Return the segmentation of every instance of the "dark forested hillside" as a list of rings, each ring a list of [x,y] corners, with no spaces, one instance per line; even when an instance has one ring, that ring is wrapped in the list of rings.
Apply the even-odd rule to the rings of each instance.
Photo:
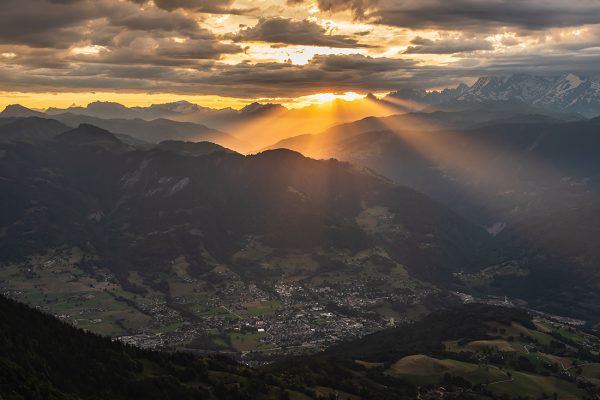
[[[358,251],[379,244],[415,275],[430,280],[447,279],[453,270],[474,267],[477,250],[487,239],[486,233],[435,202],[405,187],[396,186],[380,176],[336,160],[316,161],[287,150],[270,151],[252,156],[221,152],[198,157],[182,155],[180,151],[134,150],[106,131],[86,124],[41,145],[29,144],[4,145],[0,165],[2,209],[0,224],[6,234],[0,246],[3,260],[16,260],[46,249],[61,246],[77,246],[103,261],[118,276],[126,278],[128,271],[135,270],[148,276],[165,269],[173,259],[182,254],[190,261],[190,272],[197,275],[208,271],[210,263],[227,263],[248,237],[254,237],[270,247],[303,251],[332,248]],[[387,210],[388,216],[370,215],[373,208]],[[389,228],[373,230],[379,219],[385,221]]]
[[[244,399],[275,398],[285,391],[266,383],[266,377],[225,359],[199,358],[190,354],[178,353],[173,354],[145,351],[116,342],[110,339],[81,331],[40,312],[0,296],[0,397],[6,400],[119,399],[126,400],[141,399]]]

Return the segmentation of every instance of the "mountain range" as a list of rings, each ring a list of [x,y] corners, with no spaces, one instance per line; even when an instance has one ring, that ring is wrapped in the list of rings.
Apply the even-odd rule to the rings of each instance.
[[[590,118],[600,116],[600,76],[581,76],[571,73],[566,73],[559,75],[542,75],[520,74],[482,77],[478,79],[470,86],[462,84],[453,89],[446,89],[441,91],[405,90],[389,93],[389,97],[421,104],[431,110],[451,110],[472,109],[474,105],[498,101],[516,100],[539,110],[578,114]]]
[[[479,78],[471,87],[465,84],[439,91],[428,91],[416,89],[402,89],[391,93],[380,99],[369,93],[365,98],[351,101],[337,99],[331,102],[292,109],[288,109],[278,104],[252,103],[239,110],[230,108],[212,109],[184,101],[140,107],[128,107],[112,102],[94,102],[85,107],[75,106],[63,109],[50,108],[43,112],[28,109],[19,105],[11,105],[0,113],[0,117],[48,116],[74,126],[80,123],[90,123],[115,132],[129,135],[145,141],[154,142],[165,140],[212,141],[241,152],[252,152],[294,135],[311,133],[343,123],[348,123],[367,117],[381,117],[409,112],[456,111],[487,112],[491,108],[509,108],[522,114],[556,114],[573,119],[600,116],[600,84],[597,77],[582,77],[568,73],[557,76],[541,76],[522,74]]]
[[[331,128],[319,134],[293,137],[275,144],[268,148],[288,148],[316,158],[337,158],[369,167],[398,182],[417,189],[448,205],[466,217],[482,225],[490,226],[496,223],[510,223],[529,216],[559,209],[567,205],[574,206],[588,203],[593,199],[598,187],[597,175],[600,167],[594,157],[600,146],[597,133],[599,120],[573,120],[559,114],[535,115],[489,109],[485,114],[474,111],[415,113],[379,118],[371,118]]]
[[[417,276],[435,280],[468,263],[478,243],[486,240],[486,234],[442,206],[405,187],[398,187],[373,173],[357,170],[348,164],[335,161],[314,161],[288,150],[269,151],[252,156],[217,150],[205,155],[186,143],[164,142],[152,149],[136,149],[109,132],[91,125],[83,125],[59,134],[50,140],[2,145],[3,156],[0,162],[4,211],[0,223],[6,233],[1,252],[4,259],[16,259],[48,247],[77,246],[104,260],[116,275],[125,277],[131,269],[150,275],[169,266],[170,261],[184,253],[190,262],[190,273],[203,274],[219,263],[230,263],[233,256],[249,238],[281,250],[313,251],[317,248],[355,251],[378,245],[388,248],[388,252]],[[374,231],[358,217],[384,207],[390,214],[370,218],[393,218],[393,225]],[[394,224],[401,224],[405,233],[401,235],[394,229]],[[56,123],[51,120],[39,120],[52,126]],[[138,238],[133,243],[126,239],[132,235]],[[428,237],[431,230],[437,231],[435,237]],[[426,265],[420,262],[424,257],[430,261]],[[103,174],[95,173],[100,165]],[[465,240],[461,246],[452,243]]]
[[[582,77],[569,73],[558,76],[535,76],[520,74],[502,77],[491,77],[481,78],[467,90],[456,98],[456,102],[479,102],[487,100],[499,100],[516,99],[539,108],[569,113],[578,113],[588,117],[595,117],[599,115],[598,107],[600,106],[600,76]]]

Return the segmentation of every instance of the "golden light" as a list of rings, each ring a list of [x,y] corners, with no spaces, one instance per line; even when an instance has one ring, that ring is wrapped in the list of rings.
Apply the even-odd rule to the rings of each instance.
[[[317,55],[341,55],[364,54],[368,53],[365,49],[355,48],[337,48],[318,46],[296,45],[291,45],[275,46],[268,44],[257,42],[244,42],[239,44],[245,48],[245,52],[236,54],[224,55],[221,61],[229,63],[236,63],[246,60],[254,63],[261,62],[276,62],[283,63],[290,62],[295,65],[305,65]]]
[[[242,152],[250,153],[277,146],[277,142],[290,137],[306,134],[318,134],[333,126],[358,120],[372,116],[388,116],[399,112],[395,106],[355,92],[347,92],[342,94],[328,93],[314,94],[297,100],[289,112],[278,110],[267,113],[252,121],[225,127],[224,130],[242,140],[253,144],[254,148],[242,149],[235,149]],[[322,151],[311,155],[315,157],[322,156]]]
[[[97,45],[88,45],[90,46],[76,47],[75,47],[70,50],[72,54],[81,55],[96,55],[100,53],[102,51],[107,51],[106,47]]]
[[[243,107],[248,104],[249,100],[229,97],[206,95],[185,95],[170,93],[122,92],[24,92],[0,91],[0,110],[9,104],[18,103],[26,107],[38,109],[45,109],[51,107],[57,107],[62,108],[71,106],[74,103],[80,106],[85,106],[90,103],[96,101],[104,101],[117,102],[129,107],[138,106],[148,106],[152,104],[157,104],[173,102],[183,100],[213,108],[224,108],[229,107],[238,109]]]
[[[346,92],[342,94],[328,93],[321,93],[299,97],[292,103],[288,104],[292,108],[298,108],[305,107],[311,105],[328,103],[338,99],[349,101],[353,101],[355,100],[364,98],[366,96],[353,92]]]

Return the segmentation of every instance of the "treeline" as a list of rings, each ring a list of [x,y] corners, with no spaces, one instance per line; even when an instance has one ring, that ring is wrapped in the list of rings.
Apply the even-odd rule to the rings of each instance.
[[[201,358],[188,353],[173,353],[146,351],[77,329],[52,317],[0,296],[0,396],[3,400],[106,399],[116,400],[189,399],[248,399],[273,398],[273,394],[285,394],[284,390],[275,387],[276,382],[257,372],[239,365],[225,358]]]
[[[522,310],[509,308],[496,307],[480,304],[468,304],[458,307],[434,312],[423,319],[411,325],[380,331],[357,340],[336,346],[328,350],[328,354],[348,359],[358,359],[367,361],[389,363],[394,362],[405,356],[415,354],[433,354],[444,351],[444,346],[442,342],[450,340],[462,340],[466,342],[489,338],[489,327],[484,323],[492,321],[509,326],[512,322],[516,322],[528,328],[535,328],[528,313]]]

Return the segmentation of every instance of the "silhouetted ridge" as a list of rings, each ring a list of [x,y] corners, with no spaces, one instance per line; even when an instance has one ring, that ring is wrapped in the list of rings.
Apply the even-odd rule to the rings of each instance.
[[[85,145],[107,145],[105,144],[117,145],[122,143],[114,134],[108,131],[90,124],[81,124],[76,128],[58,135],[55,140],[60,142],[64,142],[72,144]]]
[[[37,142],[50,140],[69,129],[69,127],[57,121],[38,117],[27,117],[23,118],[3,118],[0,123],[0,142]]]
[[[208,155],[217,152],[234,153],[232,150],[214,143],[206,141],[200,142],[194,142],[171,140],[167,140],[159,143],[157,147],[159,149],[169,151],[183,155],[195,156]]]
[[[44,113],[32,110],[19,104],[12,104],[7,106],[6,106],[4,110],[0,113],[0,117],[30,117],[34,116],[39,117],[44,117],[45,115]]]

